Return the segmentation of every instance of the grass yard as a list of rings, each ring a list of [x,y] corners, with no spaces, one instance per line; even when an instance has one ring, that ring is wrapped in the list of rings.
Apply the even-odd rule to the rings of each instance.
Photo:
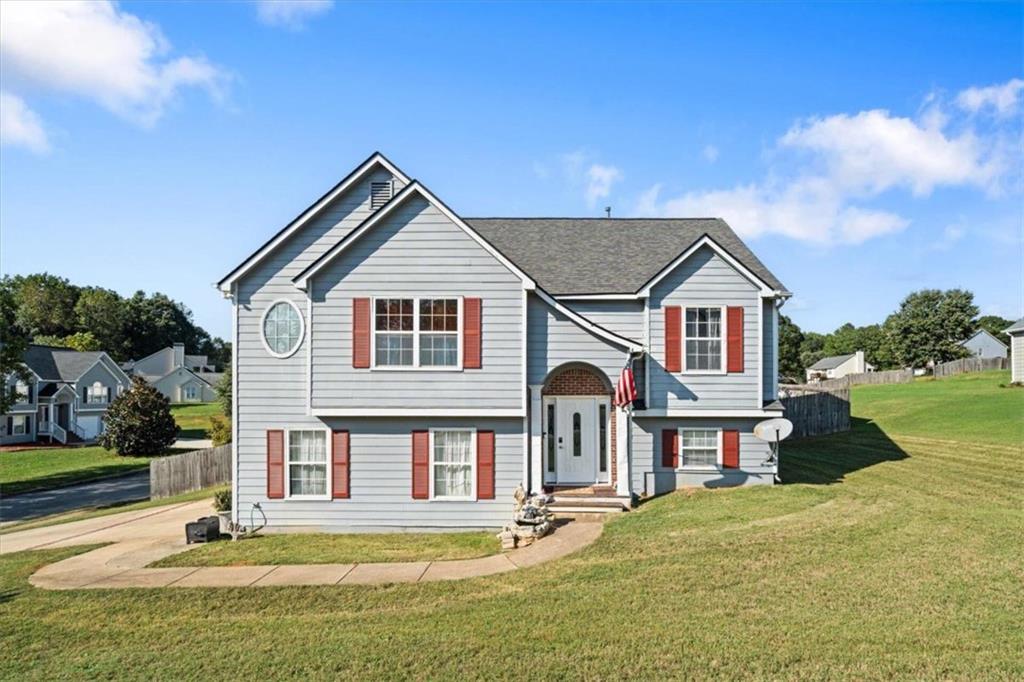
[[[0,452],[0,496],[56,487],[72,483],[110,476],[148,468],[150,457],[124,457],[98,446],[85,447],[26,450],[11,452]]]
[[[212,426],[212,417],[221,415],[220,405],[216,403],[193,403],[188,404],[176,404],[171,406],[171,411],[180,429],[179,438],[186,439],[208,439],[210,430]]]
[[[476,533],[377,534],[313,534],[293,535],[273,534],[235,542],[228,541],[205,544],[191,551],[170,556],[153,564],[159,567],[194,566],[224,566],[385,562],[426,561],[476,558],[498,553],[501,545],[492,532]]]
[[[783,487],[679,492],[653,500],[609,523],[599,542],[567,559],[507,574],[459,582],[381,586],[47,592],[30,588],[26,579],[37,567],[85,549],[57,549],[0,556],[0,679],[109,678],[463,678],[675,678],[1024,679],[1024,511],[1018,471],[1024,448],[1019,431],[1005,421],[1024,418],[1024,390],[998,389],[999,375],[890,387],[855,387],[856,430],[783,447]],[[208,642],[216,640],[215,655],[196,655],[196,642]],[[949,426],[935,433],[926,422]]]

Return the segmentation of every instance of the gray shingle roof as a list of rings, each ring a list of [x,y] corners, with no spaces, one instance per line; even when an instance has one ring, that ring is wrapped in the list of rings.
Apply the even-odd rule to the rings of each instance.
[[[54,381],[75,381],[96,362],[104,354],[100,351],[90,352],[81,352],[69,349],[36,345],[28,345],[24,357],[24,363],[42,379]]]
[[[824,370],[833,369],[855,356],[855,354],[845,354],[847,355],[833,356],[823,358],[808,368],[812,370]]]
[[[1024,318],[1021,318],[1004,331],[1004,333],[1011,333],[1015,332],[1024,331]]]
[[[637,291],[702,236],[707,235],[751,271],[774,289],[785,291],[785,287],[749,249],[722,219],[540,218],[464,218],[465,222],[536,281],[546,291],[555,295],[581,294],[632,293]]]

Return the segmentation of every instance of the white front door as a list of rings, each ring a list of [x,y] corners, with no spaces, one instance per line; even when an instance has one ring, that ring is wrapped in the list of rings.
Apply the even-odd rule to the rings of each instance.
[[[597,400],[593,398],[568,398],[558,397],[556,401],[556,426],[557,480],[559,484],[592,484],[596,481],[597,473],[598,445]]]

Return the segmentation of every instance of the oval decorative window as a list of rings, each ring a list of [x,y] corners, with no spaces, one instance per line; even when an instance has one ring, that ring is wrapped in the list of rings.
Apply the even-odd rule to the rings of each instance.
[[[274,303],[264,313],[262,324],[263,336],[263,342],[268,352],[276,357],[287,357],[294,353],[301,342],[303,335],[303,323],[301,315],[297,307],[290,301],[281,300]]]

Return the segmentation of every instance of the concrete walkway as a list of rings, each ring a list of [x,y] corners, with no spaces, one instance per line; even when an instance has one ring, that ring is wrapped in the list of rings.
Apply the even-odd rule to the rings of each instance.
[[[97,589],[153,587],[231,587],[299,585],[366,585],[451,580],[497,574],[532,566],[566,556],[594,542],[601,535],[602,523],[571,522],[560,526],[551,534],[528,547],[477,559],[428,562],[377,563],[184,568],[144,568],[149,564],[170,555],[196,547],[184,544],[184,522],[212,513],[210,501],[201,501],[119,514],[0,536],[0,554],[26,550],[101,543],[112,544],[44,567],[30,577],[30,584],[45,589]]]

